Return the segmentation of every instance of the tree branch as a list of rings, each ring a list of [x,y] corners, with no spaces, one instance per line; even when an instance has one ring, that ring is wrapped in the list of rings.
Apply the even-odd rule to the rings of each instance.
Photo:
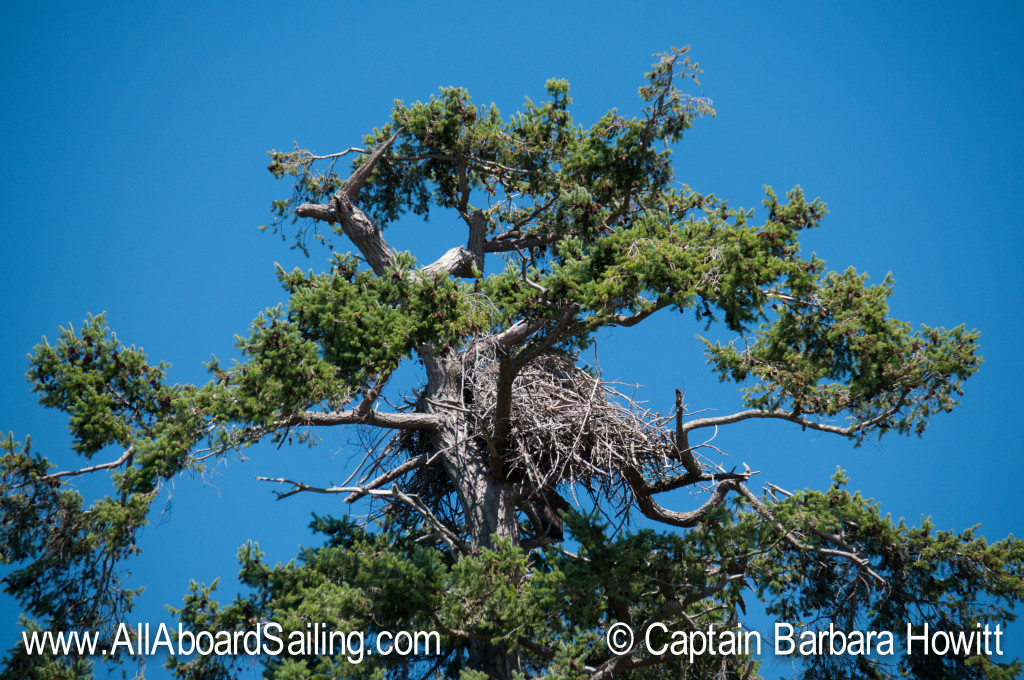
[[[408,413],[382,412],[370,409],[365,413],[361,413],[356,409],[343,411],[327,412],[306,411],[294,415],[277,423],[280,426],[298,425],[321,426],[329,426],[349,424],[362,424],[394,429],[435,429],[439,423],[438,417],[433,414],[416,412]]]
[[[477,258],[465,247],[459,246],[449,250],[437,260],[423,268],[423,272],[428,275],[435,275],[441,273],[445,273],[462,278],[470,278],[474,276],[472,267]]]
[[[357,207],[353,203],[376,164],[401,133],[401,129],[377,147],[332,196],[327,205],[306,203],[297,207],[295,213],[299,217],[307,217],[331,223],[340,223],[345,234],[353,242],[376,273],[380,276],[391,265],[392,253],[378,227]]]
[[[375,384],[365,392],[364,397],[360,403],[354,410],[355,414],[364,418],[372,412],[372,408],[374,403],[380,395],[383,389],[386,385],[391,375],[391,371],[388,371],[382,375],[377,377]]]
[[[310,218],[330,223],[337,223],[341,221],[340,215],[335,211],[331,205],[326,205],[309,203],[305,203],[296,208],[296,216],[306,218]]]
[[[516,373],[530,361],[545,352],[560,341],[571,336],[582,325],[573,323],[580,306],[575,303],[570,303],[563,308],[561,313],[555,321],[555,325],[544,337],[534,341],[529,345],[521,349],[513,358],[513,368]],[[536,330],[540,330],[550,324],[550,320],[544,323]]]
[[[371,151],[358,147],[350,147],[341,152],[319,156],[317,155],[311,155],[308,157],[312,160],[317,160],[336,159],[344,156],[350,153],[368,154]]]
[[[366,487],[354,486],[329,487],[325,488],[311,486],[304,483],[284,478],[278,478],[256,477],[257,480],[282,484],[289,484],[294,487],[290,491],[277,493],[277,500],[282,500],[290,496],[303,492],[326,494],[348,493],[393,498],[407,505],[421,515],[441,537],[453,553],[458,552],[464,555],[470,552],[468,546],[451,530],[442,524],[432,512],[416,497],[405,493],[393,485],[389,490],[371,489]]]
[[[848,549],[844,550],[837,550],[823,547],[817,548],[804,544],[793,532],[786,529],[775,517],[771,509],[743,484],[737,484],[737,491],[748,500],[757,512],[767,519],[774,523],[775,528],[783,535],[784,540],[799,551],[804,552],[808,551],[842,558],[852,562],[882,585],[886,584],[885,580],[870,567],[870,561],[856,554],[851,546],[834,535],[827,535],[818,531],[813,532],[819,537],[836,543]]]
[[[486,240],[483,246],[484,253],[514,251],[546,246],[556,242],[559,238],[558,234],[536,235],[523,235],[512,233],[506,233]]]
[[[695,476],[688,473],[663,479],[646,484],[646,490],[652,495],[670,491],[702,482],[715,483],[729,481],[747,481],[755,472],[747,470],[743,472],[713,473],[701,473]]]
[[[386,141],[378,145],[368,157],[353,173],[342,185],[341,189],[350,200],[354,202],[365,182],[380,159],[392,145],[405,128],[400,128]]]
[[[539,330],[544,327],[545,322],[537,320],[524,320],[518,321],[507,329],[498,334],[493,337],[494,341],[500,349],[507,350]]]
[[[370,491],[378,488],[402,476],[408,472],[424,464],[427,460],[426,454],[424,454],[410,459],[398,466],[386,472],[360,487],[365,491],[354,492],[345,498],[344,502],[349,503],[353,503],[366,495]]]
[[[857,433],[882,422],[896,413],[905,405],[908,394],[903,391],[895,404],[888,409],[867,420],[856,422],[846,427],[841,427],[806,419],[796,412],[779,409],[768,411],[757,409],[751,409],[724,416],[712,417],[696,419],[683,424],[683,433],[706,427],[715,427],[734,423],[750,419],[770,418],[785,420],[798,424],[803,427],[851,438],[856,437]]]
[[[652,498],[654,493],[670,489],[672,485],[666,486],[649,484],[640,471],[629,465],[625,465],[619,470],[632,492],[640,510],[646,516],[666,524],[687,528],[696,526],[714,509],[721,505],[729,491],[742,487],[740,480],[747,478],[751,473],[731,474],[724,480],[720,479],[711,496],[704,504],[695,510],[683,513],[665,509]],[[687,474],[675,479],[688,480],[691,474]],[[709,475],[709,479],[715,479],[715,475]]]
[[[669,525],[687,528],[695,526],[704,520],[710,512],[722,504],[728,492],[736,489],[739,483],[733,480],[722,481],[714,489],[710,497],[703,505],[696,509],[688,512],[679,512],[666,509],[655,501],[652,497],[652,490],[638,471],[624,468],[622,473],[633,494],[639,508],[645,516]]]
[[[669,299],[662,299],[655,302],[651,308],[628,316],[624,315],[616,315],[610,323],[617,326],[630,327],[636,325],[656,312],[673,304]]]
[[[342,229],[346,236],[355,244],[375,273],[379,276],[383,275],[391,265],[393,253],[376,224],[361,210],[353,204],[348,195],[342,191],[337,191],[331,199],[331,205],[334,211],[339,215]]]
[[[469,250],[477,260],[478,268],[482,272],[484,268],[484,261],[486,237],[486,224],[484,213],[480,210],[476,210],[468,217],[469,236],[467,246]]]
[[[40,482],[67,477],[77,476],[103,470],[113,469],[129,461],[134,454],[134,447],[130,446],[118,459],[109,462],[75,470],[68,470],[50,474],[40,477],[33,482]]]
[[[511,428],[511,418],[513,402],[512,388],[516,375],[516,371],[512,360],[506,352],[498,354],[498,372],[496,384],[495,407],[493,442],[493,447],[499,456],[505,452],[507,438]]]
[[[715,427],[752,419],[758,419],[769,418],[789,421],[811,429],[832,433],[847,437],[853,437],[862,424],[858,423],[844,428],[806,419],[793,412],[778,409],[771,411],[756,409],[751,409],[724,416],[701,418],[689,421],[683,424],[683,431],[687,433],[693,430],[708,427]]]
[[[466,218],[469,225],[468,247],[461,246],[450,249],[435,262],[422,268],[425,274],[432,275],[444,272],[462,278],[472,278],[478,273],[482,273],[484,268],[484,240],[486,225],[482,211],[477,210]]]
[[[675,442],[676,448],[676,454],[686,470],[688,477],[699,477],[701,474],[701,468],[694,456],[688,440],[687,432],[683,427],[683,398],[680,390],[676,389],[675,393],[676,399],[676,412],[675,416],[676,422]]]

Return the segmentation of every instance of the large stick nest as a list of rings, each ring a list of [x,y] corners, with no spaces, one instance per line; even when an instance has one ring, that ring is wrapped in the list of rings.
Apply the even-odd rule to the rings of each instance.
[[[670,418],[654,413],[601,380],[597,372],[579,367],[574,356],[563,354],[545,354],[529,363],[515,378],[512,389],[511,422],[501,460],[504,474],[510,482],[521,482],[524,490],[542,503],[546,492],[565,487],[574,496],[581,485],[591,497],[618,498],[626,509],[633,499],[621,471],[627,468],[640,472],[649,481],[680,473],[674,433],[666,424]],[[456,357],[463,382],[463,407],[467,412],[468,438],[484,457],[495,454],[493,436],[497,429],[496,419],[499,364],[495,357],[477,347]],[[453,490],[438,461],[421,471],[407,488],[433,507],[443,504]],[[401,435],[392,442],[392,452],[405,457],[429,452],[429,444],[423,433]]]
[[[511,422],[504,458],[507,469],[526,478],[535,489],[580,484],[591,490],[598,488],[609,494],[618,491],[621,485],[620,470],[626,466],[654,473],[671,466],[668,456],[674,449],[674,436],[662,426],[662,419],[647,411],[603,382],[598,376],[578,366],[572,356],[543,355],[523,369],[514,380]],[[474,402],[484,407],[482,422],[493,431],[497,381],[497,361],[477,362],[475,369],[466,373],[467,385],[474,395]]]

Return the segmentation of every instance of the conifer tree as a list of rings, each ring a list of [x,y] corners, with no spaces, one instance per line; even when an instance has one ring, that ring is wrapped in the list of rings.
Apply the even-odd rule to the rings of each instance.
[[[550,80],[546,100],[505,118],[495,106],[476,106],[464,89],[446,88],[425,102],[395,104],[389,120],[342,153],[271,152],[270,173],[294,184],[289,198],[275,202],[272,230],[306,251],[324,245],[330,257],[325,271],[277,271],[289,301],[256,317],[232,364],[209,363],[210,381],[199,385],[168,384],[165,366],[120,343],[101,314],[34,348],[29,376],[42,404],[66,412],[82,467],[62,471],[11,433],[3,438],[0,544],[9,572],[3,587],[20,601],[26,628],[99,630],[108,644],[139,591],[123,571],[153,502],[170,479],[258,442],[314,443],[322,428],[364,427],[388,434],[342,487],[323,479],[268,479],[280,497],[339,493],[348,503],[372,498],[379,524],[317,516],[312,526],[324,539],[286,565],[268,565],[254,542],[240,549],[242,593],[222,604],[211,585],[195,585],[176,614],[192,630],[248,631],[269,620],[298,631],[313,621],[339,631],[437,630],[441,653],[417,657],[367,656],[358,665],[338,656],[287,653],[260,657],[269,678],[756,678],[760,663],[752,654],[657,655],[642,642],[668,643],[667,630],[734,632],[755,597],[775,616],[809,628],[971,630],[979,623],[1006,624],[1024,593],[1024,544],[896,523],[848,485],[841,470],[827,491],[784,492],[748,468],[727,470],[707,434],[744,421],[773,418],[858,444],[883,435],[922,435],[933,415],[952,410],[981,361],[973,329],[913,328],[889,315],[890,278],[873,285],[855,270],[836,272],[798,248],[801,232],[818,227],[827,209],[795,188],[781,198],[768,188],[760,216],[678,183],[670,151],[697,119],[713,113],[708,101],[687,93],[698,72],[683,48],[660,56],[639,91],[643,112],[629,119],[612,110],[587,128],[573,121],[568,82]],[[691,416],[677,392],[674,409],[655,414],[619,393],[582,359],[601,328],[637,326],[655,313],[680,315],[736,334],[735,343],[704,342],[710,370],[738,385],[742,404],[731,414]],[[1017,678],[1020,664],[1001,665],[986,656],[896,655],[887,657],[801,656],[803,678]],[[98,661],[76,656],[30,657],[16,647],[3,659],[8,678],[90,678]],[[426,265],[386,241],[387,226],[411,212],[454,246]],[[238,657],[173,657],[168,664],[181,678],[232,678],[246,665]],[[83,475],[110,475],[111,494],[88,505],[72,484]],[[606,635],[619,622],[635,630],[637,645],[621,655],[610,651]],[[695,507],[665,507],[662,494],[679,488],[705,491]],[[411,366],[420,377],[399,405],[385,397]],[[610,523],[642,516],[662,530],[630,530]]]

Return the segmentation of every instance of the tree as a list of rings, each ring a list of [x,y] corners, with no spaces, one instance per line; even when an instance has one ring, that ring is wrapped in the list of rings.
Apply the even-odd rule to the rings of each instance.
[[[102,452],[110,461],[62,471],[10,434],[3,440],[3,559],[14,567],[4,585],[23,604],[27,628],[96,629],[109,646],[136,593],[122,573],[151,503],[169,479],[260,441],[314,444],[319,427],[353,426],[386,434],[368,442],[365,461],[341,487],[310,480],[271,479],[282,497],[305,493],[344,494],[347,501],[376,498],[378,525],[320,516],[312,524],[325,540],[287,565],[268,566],[254,543],[240,549],[242,592],[228,605],[213,600],[214,585],[195,585],[177,614],[188,630],[252,631],[269,620],[297,632],[314,622],[342,632],[438,631],[443,651],[426,657],[372,656],[360,662],[300,651],[262,657],[268,677],[514,678],[756,677],[758,663],[746,650],[693,656],[657,655],[644,643],[618,656],[605,643],[613,624],[626,623],[658,650],[672,630],[734,635],[752,590],[774,616],[817,630],[833,623],[843,630],[973,630],[976,624],[1008,622],[1023,593],[1024,545],[896,523],[847,486],[844,472],[826,492],[753,491],[754,470],[725,469],[706,432],[745,421],[774,418],[859,443],[891,432],[921,435],[933,414],[951,411],[978,365],[977,331],[923,327],[917,331],[888,315],[891,279],[872,286],[856,271],[835,272],[799,252],[799,233],[818,226],[827,209],[795,188],[782,200],[767,188],[764,219],[675,183],[670,149],[711,105],[685,91],[698,72],[682,49],[658,60],[640,91],[642,114],[628,119],[611,110],[587,130],[573,123],[567,82],[548,81],[548,99],[504,120],[496,107],[476,107],[463,89],[448,88],[426,102],[396,103],[389,121],[344,152],[320,156],[303,149],[271,153],[271,173],[295,181],[290,198],[275,202],[272,230],[302,249],[343,236],[357,253],[332,253],[327,272],[278,271],[290,301],[257,317],[230,367],[211,360],[206,385],[167,385],[164,364],[151,365],[141,351],[121,344],[100,315],[34,348],[29,376],[44,405],[67,412],[76,452],[89,460]],[[679,392],[668,415],[646,410],[618,391],[580,358],[602,327],[633,327],[663,309],[736,334],[732,343],[705,341],[708,362],[723,380],[742,384],[743,409],[727,416],[689,416]],[[1016,678],[1020,664],[998,665],[983,654],[923,656],[899,652],[890,657],[816,655],[803,658],[805,678],[876,678],[893,669],[915,678]],[[463,221],[467,240],[430,265],[390,248],[386,226],[409,212],[427,219]],[[92,662],[71,655],[43,660],[17,648],[5,658],[7,671],[20,677],[86,677]],[[229,655],[170,659],[180,678],[232,678],[238,659]],[[113,493],[89,505],[69,484],[83,474],[110,473]],[[686,487],[706,493],[698,508],[667,509],[657,495]],[[397,407],[387,395],[390,380],[415,365],[420,381]],[[622,530],[638,512],[665,530]],[[346,155],[354,159],[347,180],[335,169]]]

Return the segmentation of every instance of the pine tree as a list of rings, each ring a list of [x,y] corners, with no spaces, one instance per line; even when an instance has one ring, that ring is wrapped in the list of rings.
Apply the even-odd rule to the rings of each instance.
[[[421,657],[367,656],[361,662],[304,652],[263,656],[268,678],[754,678],[760,664],[747,653],[688,656],[651,653],[670,641],[666,631],[736,631],[753,596],[778,618],[818,629],[900,630],[908,623],[933,631],[972,630],[977,623],[1006,624],[1024,593],[1024,544],[896,523],[848,485],[840,470],[828,491],[756,492],[751,469],[725,469],[704,433],[744,421],[774,418],[859,443],[890,433],[922,435],[933,414],[951,411],[980,362],[976,330],[923,327],[916,331],[887,313],[892,280],[873,285],[854,269],[836,273],[798,249],[801,232],[819,226],[827,208],[795,188],[783,200],[767,188],[762,218],[675,182],[670,149],[711,106],[686,90],[699,72],[683,48],[660,56],[639,92],[643,113],[629,119],[612,110],[587,129],[572,121],[568,83],[548,81],[548,99],[507,118],[455,87],[410,106],[397,101],[389,120],[343,153],[271,152],[270,172],[295,184],[289,199],[274,202],[274,231],[304,250],[320,242],[332,251],[326,272],[277,271],[290,300],[261,314],[238,345],[242,359],[226,367],[212,360],[206,385],[171,385],[139,349],[122,345],[99,315],[34,348],[29,376],[43,405],[65,411],[83,467],[62,472],[11,434],[2,439],[2,558],[11,568],[4,587],[21,601],[27,628],[98,630],[108,644],[139,591],[124,578],[123,560],[137,553],[134,537],[162,488],[178,474],[262,441],[313,443],[320,428],[350,426],[387,431],[386,445],[370,449],[357,483],[339,487],[275,478],[281,497],[316,492],[373,500],[378,524],[317,516],[312,526],[324,539],[286,565],[268,566],[255,543],[240,549],[242,593],[225,605],[214,600],[215,584],[193,586],[177,616],[192,630],[251,631],[265,621],[281,622],[285,635],[315,622],[343,632],[437,631],[442,651]],[[705,342],[707,361],[722,380],[741,384],[743,408],[729,415],[692,417],[678,392],[668,414],[650,412],[617,391],[582,359],[601,328],[634,326],[658,312],[683,314],[736,334],[737,343]],[[1020,665],[998,665],[985,656],[909,656],[801,658],[805,678],[878,678],[893,670],[914,678],[1011,678]],[[435,220],[462,220],[465,242],[426,266],[386,243],[385,227],[411,212],[425,220],[433,210]],[[29,657],[18,647],[4,658],[9,678],[89,678],[92,659]],[[169,660],[180,678],[235,678],[239,658],[212,656]],[[88,506],[71,484],[81,474],[111,474],[112,494]],[[383,396],[397,370],[415,365],[422,381],[398,407]],[[708,492],[696,509],[664,508],[658,494],[686,488]],[[606,637],[618,622],[633,628],[638,645],[620,656],[610,652]],[[608,523],[640,515],[664,529],[629,531]],[[334,253],[332,242],[348,243],[355,253]]]

